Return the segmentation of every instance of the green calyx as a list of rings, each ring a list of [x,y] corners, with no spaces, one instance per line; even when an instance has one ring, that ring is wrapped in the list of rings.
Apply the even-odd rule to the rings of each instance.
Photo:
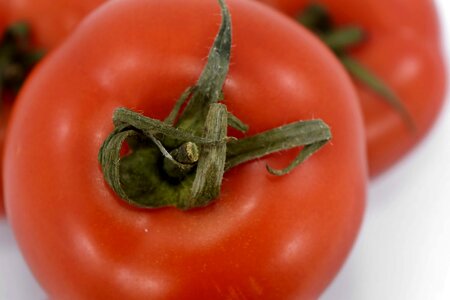
[[[394,91],[372,72],[357,61],[347,54],[348,50],[363,43],[365,38],[365,34],[363,30],[356,26],[352,26],[336,27],[331,18],[330,15],[324,6],[317,4],[311,4],[298,16],[297,21],[313,32],[334,52],[351,76],[363,84],[377,94],[401,116],[406,126],[413,132],[416,130],[416,125],[411,115],[401,100]]]
[[[43,51],[34,49],[30,42],[30,33],[28,25],[23,22],[18,22],[9,26],[3,34],[0,43],[0,94],[5,91],[16,93],[33,67],[44,55]]]
[[[182,94],[169,115],[164,121],[153,119],[124,108],[118,108],[113,115],[114,129],[104,142],[99,152],[98,158],[106,181],[117,195],[129,204],[143,208],[176,207],[183,210],[206,206],[219,197],[224,172],[240,164],[283,150],[299,147],[303,147],[294,161],[283,170],[276,170],[267,165],[267,170],[274,175],[285,175],[325,145],[331,138],[330,128],[322,120],[302,121],[296,122],[241,139],[227,136],[228,126],[244,132],[249,128],[239,118],[233,115],[221,101],[223,97],[222,88],[228,72],[231,49],[231,17],[223,0],[218,0],[222,13],[222,23],[208,57],[208,61],[197,83]],[[125,142],[131,150],[129,154],[120,156]],[[186,108],[181,109],[186,102]]]

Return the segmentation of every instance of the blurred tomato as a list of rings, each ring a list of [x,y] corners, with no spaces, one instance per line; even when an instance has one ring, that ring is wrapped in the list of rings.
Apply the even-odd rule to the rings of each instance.
[[[324,6],[336,27],[351,25],[360,27],[365,33],[365,39],[362,44],[350,50],[349,55],[382,79],[397,95],[412,117],[416,128],[415,132],[409,128],[400,114],[379,95],[358,80],[355,80],[364,114],[368,148],[369,168],[372,176],[377,175],[399,160],[421,140],[430,129],[442,107],[446,85],[446,77],[440,42],[440,35],[436,12],[432,0],[319,0],[314,2]],[[300,15],[312,2],[308,0],[259,0],[293,17]]]

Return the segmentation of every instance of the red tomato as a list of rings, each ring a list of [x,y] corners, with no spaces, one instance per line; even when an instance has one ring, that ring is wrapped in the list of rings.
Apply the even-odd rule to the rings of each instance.
[[[0,153],[1,157],[3,157],[2,153],[5,135],[6,125],[7,119],[9,115],[9,104],[5,109],[5,105],[0,103]],[[4,213],[4,209],[3,196],[2,198],[3,192],[3,186],[4,185],[0,184],[0,215],[1,217]],[[1,9],[1,5],[0,8],[0,32],[3,31],[4,25],[3,11]],[[2,163],[2,159],[0,159],[0,168],[1,170],[3,165]],[[3,182],[2,178],[2,174],[0,174],[0,182]]]
[[[4,99],[0,105],[0,157],[3,157],[3,147],[4,143],[7,124],[11,109],[11,101],[7,99]],[[0,184],[0,216],[2,216],[5,212],[3,200],[3,186],[4,185]],[[0,159],[0,169],[3,169],[3,161],[4,160]],[[0,182],[3,182],[3,175],[4,174],[0,173]]]
[[[353,50],[350,54],[379,77],[397,94],[410,113],[418,130],[414,133],[409,129],[400,115],[377,94],[355,80],[365,119],[370,174],[374,176],[380,173],[396,162],[417,144],[431,128],[442,106],[445,90],[445,72],[441,50],[439,28],[433,2],[429,0],[419,0],[415,1],[405,0],[386,1],[372,0],[321,0],[316,2],[324,5],[337,25],[357,25],[367,33],[367,41]],[[312,1],[306,0],[260,0],[291,16],[297,16]]]
[[[62,1],[44,0],[23,0],[19,1],[5,0],[0,0],[0,8],[3,7],[8,23],[12,23],[18,21],[26,21],[30,26],[33,36],[34,43],[37,47],[49,50],[54,48],[59,45],[87,14],[104,2],[106,0],[66,0]]]
[[[20,21],[28,22],[32,36],[32,43],[35,48],[47,51],[51,50],[60,44],[66,36],[68,36],[85,15],[105,1],[106,0],[84,0],[86,1],[74,0],[57,1],[49,0],[23,0],[19,1],[5,0],[0,0],[0,39],[6,27],[10,24]],[[3,107],[0,113],[0,149],[3,149],[3,137],[8,118],[13,95],[8,95],[2,94],[0,97],[2,97],[1,101],[9,103],[0,105]],[[0,177],[0,216],[4,214],[3,203],[3,189]]]
[[[296,151],[289,151],[239,166],[226,173],[221,195],[215,203],[204,208],[182,211],[172,208],[149,210],[132,207],[118,198],[104,180],[97,158],[99,148],[112,129],[112,113],[118,107],[127,107],[151,117],[161,119],[167,116],[179,95],[199,77],[220,22],[219,6],[215,0],[179,0],[155,1],[128,0],[109,2],[88,18],[69,39],[38,68],[23,89],[12,118],[5,155],[5,191],[8,216],[23,254],[36,278],[52,299],[226,299],[249,298],[282,299],[312,299],[320,294],[335,275],[349,252],[361,222],[364,204],[366,179],[366,160],[361,116],[350,80],[333,55],[306,31],[267,8],[249,1],[229,0],[233,24],[233,45],[231,67],[224,89],[225,102],[231,112],[249,125],[251,134],[302,119],[322,118],[332,129],[334,140],[288,175],[278,178],[266,172],[265,165],[284,167],[295,156]]]

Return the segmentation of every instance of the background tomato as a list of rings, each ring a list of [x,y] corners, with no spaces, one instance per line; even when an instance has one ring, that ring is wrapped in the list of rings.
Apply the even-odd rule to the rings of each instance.
[[[37,49],[41,49],[46,52],[52,50],[62,42],[83,18],[85,15],[104,2],[106,0],[67,0],[63,1],[41,0],[23,0],[19,1],[11,0],[0,0],[0,39],[3,34],[6,27],[18,21],[25,21],[29,26],[32,40],[31,43]],[[3,149],[4,134],[14,98],[11,92],[6,95],[2,92],[0,96],[1,97],[0,128],[0,149]],[[3,188],[0,176],[0,216],[4,214],[3,193]]]
[[[321,0],[316,2],[324,5],[337,25],[358,25],[365,31],[368,40],[349,53],[384,81],[400,98],[415,121],[417,132],[411,132],[400,115],[378,95],[356,80],[355,81],[359,94],[364,115],[368,147],[369,169],[372,176],[379,174],[401,158],[424,137],[431,127],[441,109],[444,97],[446,81],[440,41],[439,28],[433,2],[428,0],[411,1],[407,0],[384,1],[374,0]],[[293,17],[299,14],[312,1],[306,0],[259,0]]]
[[[332,142],[287,176],[279,178],[267,173],[264,165],[283,166],[296,154],[291,151],[243,165],[226,174],[221,196],[216,203],[205,208],[184,212],[174,209],[143,210],[131,207],[119,200],[104,182],[97,159],[99,147],[112,128],[112,111],[119,106],[132,108],[154,118],[164,118],[186,87],[196,82],[220,22],[219,8],[215,0],[129,1],[111,1],[83,23],[72,37],[39,67],[25,86],[12,117],[4,169],[8,215],[23,253],[37,279],[52,298],[79,299],[187,299],[208,299],[264,296],[269,299],[312,298],[320,294],[337,272],[351,247],[360,223],[364,204],[366,173],[366,160],[361,118],[352,86],[346,74],[334,57],[307,32],[267,8],[248,1],[229,1],[233,22],[233,48],[231,69],[224,89],[225,101],[229,109],[251,127],[250,134],[300,119],[321,118],[331,126],[334,138]],[[286,48],[285,41],[293,41]]]
[[[102,4],[106,0],[66,0],[62,1],[42,0],[23,0],[19,1],[13,0],[0,0],[0,8],[5,9],[5,18],[8,24],[19,21],[25,21],[29,24],[33,34],[33,41],[37,48],[52,49],[59,45],[84,17],[95,8]]]
[[[11,101],[6,99],[1,103],[0,108],[0,157],[3,157],[3,147],[5,138],[7,121],[10,114],[11,108]],[[3,198],[4,197],[0,196],[0,216],[4,214],[4,207]],[[3,186],[4,185],[0,184],[0,195],[3,195]],[[3,165],[3,161],[4,160],[0,159],[0,168],[2,169]],[[0,173],[0,182],[3,182],[3,175],[4,174]]]

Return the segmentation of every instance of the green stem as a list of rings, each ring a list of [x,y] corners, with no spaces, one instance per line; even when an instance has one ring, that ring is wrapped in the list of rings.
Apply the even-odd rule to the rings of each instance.
[[[219,196],[225,166],[227,146],[225,140],[227,133],[227,119],[228,115],[226,106],[218,103],[214,103],[210,105],[204,130],[204,136],[209,139],[224,141],[217,144],[204,145],[202,148],[202,154],[198,162],[197,170],[194,182],[192,186],[192,194],[188,202],[186,207],[197,207],[207,205],[213,199]]]
[[[123,188],[121,181],[120,162],[119,158],[123,143],[129,138],[137,134],[135,131],[130,129],[128,125],[123,125],[115,128],[114,130],[103,143],[101,147],[99,152],[98,159],[102,167],[103,174],[106,181],[111,187],[118,196],[125,200],[130,201],[130,198],[127,194]]]
[[[125,108],[118,108],[113,115],[113,122],[116,127],[125,124],[142,131],[143,134],[149,136],[155,135],[162,136],[172,139],[175,139],[182,142],[193,142],[197,144],[205,144],[218,142],[201,136],[199,136],[192,132],[171,126],[166,123],[156,119],[152,119]]]
[[[208,60],[206,66],[197,82],[196,87],[189,102],[179,118],[178,127],[185,129],[190,129],[194,132],[199,133],[203,130],[203,126],[208,112],[209,104],[218,102],[222,97],[222,87],[228,74],[231,50],[231,17],[227,8],[223,0],[219,0],[222,16],[222,22],[218,33],[208,55]]]
[[[341,55],[340,59],[342,63],[349,73],[355,78],[361,82],[371,90],[377,94],[389,105],[397,111],[404,121],[404,122],[413,133],[417,130],[414,120],[403,103],[393,90],[380,79],[371,72],[368,68],[364,67],[357,61],[346,55]]]
[[[30,34],[28,25],[23,22],[16,22],[9,26],[4,33],[0,42],[0,95],[2,95],[4,91],[10,91],[16,93],[31,70],[44,55],[43,51],[34,49],[30,41]]]
[[[405,106],[402,101],[388,85],[379,78],[369,69],[364,66],[347,54],[348,48],[361,44],[364,40],[364,31],[360,28],[356,26],[337,27],[334,25],[328,12],[324,6],[317,4],[313,4],[305,8],[303,12],[297,19],[300,23],[318,35],[322,40],[338,57],[351,76],[363,84],[377,94],[401,116],[404,122],[411,132],[416,132],[416,125],[414,119]]]
[[[186,142],[179,147],[171,151],[170,154],[171,158],[165,157],[164,162],[163,168],[170,177],[175,178],[180,180],[187,176],[196,166],[199,159],[199,151],[198,146],[194,143],[190,142]]]
[[[190,209],[207,205],[219,196],[224,172],[228,169],[251,160],[276,152],[303,146],[298,156],[289,166],[282,170],[275,170],[267,165],[268,172],[280,176],[286,174],[317,151],[331,139],[331,133],[327,125],[320,120],[294,122],[253,136],[240,139],[227,136],[228,127],[233,127],[244,132],[248,130],[248,126],[230,112],[224,104],[217,103],[223,96],[222,89],[228,70],[231,47],[231,22],[229,12],[222,0],[218,0],[221,6],[223,20],[204,70],[196,85],[186,89],[165,121],[155,120],[124,108],[119,108],[114,112],[113,121],[115,128],[102,145],[98,157],[106,181],[118,196],[133,205],[145,208],[155,208],[169,206],[174,206],[180,209]],[[131,154],[120,157],[124,142],[128,144],[132,150]],[[185,110],[181,111],[182,105],[187,102]]]
[[[318,4],[314,3],[307,6],[297,17],[297,21],[308,29],[319,32],[322,31],[327,31],[331,26],[331,20],[328,12],[325,6]]]
[[[352,27],[348,26],[350,27],[345,27],[333,30],[327,34],[321,36],[322,41],[331,49],[334,51],[345,51],[347,48],[361,44],[364,39],[364,33],[362,29],[358,27]]]
[[[263,157],[267,155],[287,149],[303,146],[319,144],[331,140],[331,133],[329,127],[321,120],[313,120],[309,121],[300,121],[292,123],[249,137],[233,141],[228,144],[227,154],[226,171],[245,162]],[[304,149],[305,153],[310,150]],[[270,172],[274,174],[277,172]]]

